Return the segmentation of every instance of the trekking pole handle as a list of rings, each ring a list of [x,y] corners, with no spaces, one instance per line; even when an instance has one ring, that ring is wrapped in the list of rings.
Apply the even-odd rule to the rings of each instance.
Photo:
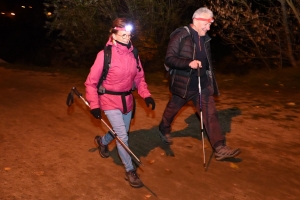
[[[201,71],[200,72],[200,67],[197,67],[197,76],[200,77]]]
[[[83,98],[81,93],[75,88],[77,87],[73,87],[72,90],[76,95],[77,96],[82,99],[87,106],[90,107],[89,103]]]
[[[76,88],[75,85],[72,89],[72,91],[79,97],[83,95],[80,93],[79,92]]]

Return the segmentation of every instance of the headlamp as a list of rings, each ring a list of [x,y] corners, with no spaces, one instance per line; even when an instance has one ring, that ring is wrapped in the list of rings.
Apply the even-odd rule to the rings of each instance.
[[[119,30],[131,32],[133,28],[131,24],[126,24],[128,25],[124,25],[126,26],[122,28],[118,27],[114,27],[115,30]]]
[[[132,25],[129,24],[125,26],[125,30],[131,32],[133,28]]]
[[[212,18],[194,18],[194,19],[202,21],[207,21],[205,22],[213,23],[214,21],[214,19]]]

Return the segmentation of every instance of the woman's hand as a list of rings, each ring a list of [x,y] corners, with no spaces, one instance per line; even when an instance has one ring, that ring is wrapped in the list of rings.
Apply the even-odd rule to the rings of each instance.
[[[152,110],[156,109],[155,108],[155,103],[153,98],[151,97],[147,97],[146,99],[145,97],[145,102],[148,108],[151,103],[152,106]]]
[[[101,119],[102,118],[101,113],[101,112],[100,108],[96,108],[91,110],[90,109],[90,113],[97,119]]]

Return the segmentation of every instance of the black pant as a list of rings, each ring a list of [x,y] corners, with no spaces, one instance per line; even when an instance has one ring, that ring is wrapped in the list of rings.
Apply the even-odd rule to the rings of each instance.
[[[220,145],[224,143],[225,138],[222,133],[217,114],[213,93],[211,86],[209,86],[201,90],[201,99],[202,117],[204,126],[209,138],[211,144],[214,149]],[[173,94],[167,105],[163,114],[162,120],[159,125],[159,129],[162,134],[167,134],[171,132],[171,125],[173,121],[175,116],[179,111],[188,101],[192,100],[193,103],[197,111],[200,115],[199,91],[188,91],[187,96],[185,99]]]

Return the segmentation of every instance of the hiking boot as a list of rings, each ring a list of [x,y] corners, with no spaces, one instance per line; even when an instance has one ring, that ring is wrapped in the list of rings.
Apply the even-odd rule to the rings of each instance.
[[[240,149],[238,148],[231,148],[225,145],[222,145],[218,147],[215,150],[215,159],[218,161],[220,161],[227,158],[232,158],[236,156],[240,153]]]
[[[143,184],[141,180],[139,178],[137,172],[136,174],[136,170],[131,170],[131,171],[124,173],[126,174],[126,178],[125,178],[129,183],[132,187],[138,188],[143,186]]]
[[[98,147],[100,156],[103,158],[108,158],[109,156],[109,154],[108,145],[103,145],[102,142],[102,137],[100,136],[96,136],[94,140],[95,145]]]
[[[159,131],[159,135],[163,142],[169,145],[173,144],[172,138],[170,134],[166,134],[164,135],[160,132]]]

